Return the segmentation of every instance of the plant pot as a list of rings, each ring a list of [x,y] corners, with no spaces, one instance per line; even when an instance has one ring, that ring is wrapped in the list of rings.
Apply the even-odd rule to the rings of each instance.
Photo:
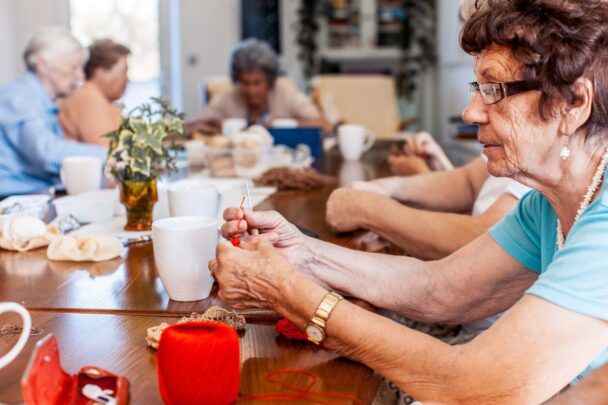
[[[142,231],[151,230],[153,219],[153,208],[158,199],[157,186],[156,178],[144,182],[130,181],[125,181],[120,183],[120,199],[122,203],[126,208],[127,216],[127,222],[124,229],[128,231]]]

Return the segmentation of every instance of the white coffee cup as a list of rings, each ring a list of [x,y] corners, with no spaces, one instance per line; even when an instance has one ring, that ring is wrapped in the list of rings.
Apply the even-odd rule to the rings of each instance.
[[[209,296],[214,280],[208,268],[208,262],[215,257],[215,252],[218,239],[217,219],[208,217],[174,217],[161,219],[154,222],[152,226],[153,248],[156,267],[162,282],[170,298],[175,301],[195,301],[204,299]]]
[[[297,120],[288,118],[279,118],[272,120],[272,127],[277,128],[297,128],[299,125]]]
[[[247,120],[244,118],[225,118],[222,123],[222,134],[227,137],[230,137],[242,131],[247,128]]]
[[[73,195],[79,194],[100,189],[102,177],[102,165],[100,157],[90,156],[75,156],[65,158],[62,163],[60,171],[60,178],[68,194]]]
[[[220,195],[216,186],[192,181],[185,181],[169,186],[168,190],[169,212],[171,217],[182,216],[196,216],[217,217],[220,200]]]
[[[22,306],[16,303],[10,302],[0,303],[0,314],[8,312],[15,312],[22,318],[23,324],[23,328],[20,336],[16,344],[4,356],[0,357],[0,369],[6,366],[16,358],[25,345],[29,337],[31,330],[31,318],[29,312]]]
[[[340,150],[344,159],[350,161],[359,159],[364,152],[370,149],[374,142],[374,138],[363,126],[354,124],[347,124],[338,126],[338,137]]]

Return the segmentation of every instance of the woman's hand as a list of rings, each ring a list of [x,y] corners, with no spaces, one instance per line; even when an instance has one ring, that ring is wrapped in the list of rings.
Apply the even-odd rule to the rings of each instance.
[[[272,244],[293,265],[297,268],[302,269],[312,260],[312,252],[310,248],[310,239],[304,235],[292,224],[276,211],[254,211],[234,207],[224,210],[224,218],[227,222],[222,226],[221,231],[222,235],[227,239],[237,236],[243,235],[248,229],[258,229],[260,233],[258,236],[245,236],[242,240],[263,240]]]
[[[407,176],[420,174],[427,173],[431,171],[424,158],[416,156],[410,156],[402,155],[400,156],[389,156],[388,159],[389,166],[392,173],[397,176]]]
[[[283,301],[281,285],[291,277],[296,275],[294,269],[282,254],[268,242],[260,239],[253,241],[243,241],[239,247],[234,247],[228,243],[223,241],[218,244],[216,251],[216,259],[209,262],[209,269],[219,283],[220,289],[218,295],[221,300],[234,308],[270,308],[277,309],[278,303]]]
[[[326,223],[336,232],[347,232],[356,230],[366,225],[369,213],[367,208],[375,206],[375,202],[379,198],[383,198],[378,193],[367,191],[362,191],[351,188],[340,188],[333,191],[328,199],[326,213]]]
[[[423,158],[431,169],[436,171],[441,170],[452,170],[453,166],[441,147],[434,139],[430,133],[426,132],[420,132],[408,139],[404,146],[404,151],[407,156],[414,157]]]

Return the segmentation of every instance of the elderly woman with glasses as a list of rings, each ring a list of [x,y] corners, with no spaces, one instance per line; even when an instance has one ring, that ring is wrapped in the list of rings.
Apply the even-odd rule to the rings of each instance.
[[[230,62],[230,75],[235,87],[230,90],[217,94],[202,113],[199,128],[191,127],[206,132],[219,132],[222,120],[228,118],[246,118],[248,126],[256,124],[266,126],[271,126],[274,119],[294,119],[302,126],[313,126],[328,127],[328,123],[323,119],[319,111],[310,98],[298,91],[292,82],[279,79],[281,72],[279,58],[266,42],[252,38],[239,43],[232,52]]]
[[[437,400],[443,403],[541,403],[608,360],[608,187],[605,174],[608,156],[608,3],[600,0],[487,0],[487,6],[476,11],[463,27],[461,42],[463,49],[476,57],[472,100],[464,112],[465,121],[479,125],[479,136],[491,175],[511,177],[535,189],[522,198],[515,209],[489,231],[443,260],[424,262],[415,259],[358,252],[307,238],[277,213],[230,209],[225,212],[224,236],[229,236],[251,227],[261,230],[261,236],[242,241],[239,248],[223,243],[210,267],[220,285],[220,297],[235,307],[270,307],[290,319],[306,332],[310,340],[370,366],[419,400]],[[466,345],[450,346],[344,301],[340,295],[354,296],[422,322],[464,323],[509,309],[497,323]]]

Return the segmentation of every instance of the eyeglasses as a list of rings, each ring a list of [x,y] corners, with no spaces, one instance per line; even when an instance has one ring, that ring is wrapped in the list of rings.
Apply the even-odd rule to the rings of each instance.
[[[469,83],[469,91],[473,96],[477,93],[481,94],[482,101],[487,105],[489,105],[497,103],[506,97],[512,96],[524,92],[540,89],[540,82],[536,81],[524,81],[498,82],[489,82],[483,83],[473,82]]]

